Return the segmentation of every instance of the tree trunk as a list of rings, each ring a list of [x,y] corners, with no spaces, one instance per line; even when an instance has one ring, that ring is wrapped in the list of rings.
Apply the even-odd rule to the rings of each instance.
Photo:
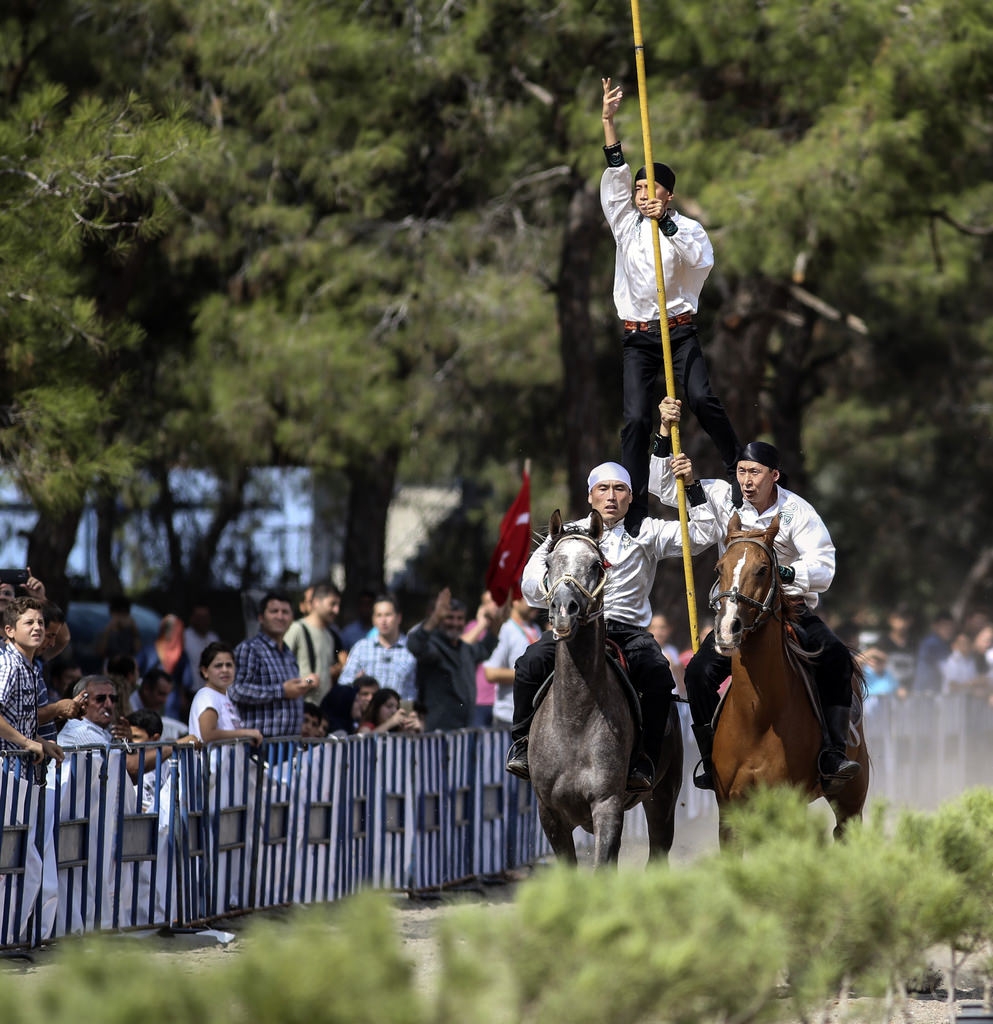
[[[586,185],[579,185],[574,191],[567,214],[557,290],[557,311],[563,372],[563,410],[566,462],[572,516],[584,514],[588,493],[586,483],[590,468],[600,462],[601,428],[598,397],[599,385],[590,313],[590,286],[597,233],[602,221],[598,192]]]
[[[239,517],[244,509],[244,494],[250,471],[242,465],[231,478],[218,478],[217,501],[208,528],[197,540],[191,553],[189,569],[185,578],[187,591],[184,596],[189,603],[195,600],[210,588],[213,580],[213,560],[222,536],[227,527]]]
[[[174,608],[179,606],[177,602],[181,596],[184,576],[183,568],[182,545],[176,528],[175,513],[175,501],[170,484],[168,467],[158,461],[153,468],[159,491],[158,498],[150,510],[151,516],[159,521],[166,534],[169,557],[169,569],[166,590],[169,607]]]
[[[346,587],[339,621],[348,622],[354,615],[355,596],[362,589],[380,590],[384,588],[385,541],[387,515],[393,494],[400,453],[398,445],[377,453],[366,453],[344,469],[350,486],[346,518],[346,544],[344,558],[345,580]]]
[[[116,497],[112,494],[101,494],[97,499],[95,508],[97,519],[96,554],[99,591],[105,597],[123,593],[123,586],[117,566],[114,561],[113,552],[114,534],[118,525],[117,506]]]
[[[68,558],[74,546],[83,509],[79,506],[60,513],[40,513],[36,522],[29,534],[27,563],[33,574],[45,584],[47,597],[65,610],[69,602],[70,591],[66,568]]]

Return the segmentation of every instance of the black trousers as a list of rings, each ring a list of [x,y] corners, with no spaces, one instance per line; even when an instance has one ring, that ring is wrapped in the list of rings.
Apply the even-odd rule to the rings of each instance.
[[[660,333],[636,331],[625,334],[623,345],[623,426],[621,434],[621,461],[630,474],[634,499],[646,508],[649,470],[649,447],[654,415],[657,407],[656,388],[663,361]],[[687,405],[713,441],[728,473],[733,476],[741,447],[734,429],[721,402],[713,393],[696,326],[686,323],[670,330],[674,375]]]
[[[607,634],[624,652],[631,682],[641,698],[645,748],[654,759],[660,751],[675,685],[669,665],[656,640],[646,630],[632,626],[608,624]],[[556,641],[550,631],[544,631],[538,641],[527,647],[515,664],[513,738],[517,739],[527,735],[535,697],[542,684],[554,669]]]
[[[823,707],[850,706],[852,695],[852,657],[849,649],[818,616],[807,610],[798,620],[803,632],[803,648],[811,652],[821,649],[812,665],[815,681]],[[686,669],[684,680],[694,725],[710,724],[719,702],[718,689],[731,670],[731,659],[718,653],[715,648],[713,631],[704,639]]]

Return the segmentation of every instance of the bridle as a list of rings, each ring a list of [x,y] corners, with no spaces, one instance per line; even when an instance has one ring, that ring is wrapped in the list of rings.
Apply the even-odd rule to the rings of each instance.
[[[758,546],[766,555],[770,563],[772,571],[772,581],[768,592],[762,602],[741,593],[736,586],[726,591],[716,592],[720,581],[715,581],[709,600],[710,608],[716,613],[724,600],[729,599],[737,603],[758,609],[758,614],[750,625],[741,627],[743,635],[757,630],[775,610],[779,587],[778,562],[774,549],[758,538],[740,537],[728,543],[725,554],[736,544],[752,544]]]
[[[607,567],[597,541],[583,533],[568,533],[560,536],[553,546],[552,551],[565,539],[574,539],[584,541],[592,547],[598,556],[598,564],[601,572],[599,582],[590,590],[571,573],[564,573],[548,585],[547,573],[542,586],[542,595],[548,605],[559,588],[567,584],[573,586],[587,601],[586,612],[577,616],[576,620],[581,626],[603,615],[604,611],[603,600]]]

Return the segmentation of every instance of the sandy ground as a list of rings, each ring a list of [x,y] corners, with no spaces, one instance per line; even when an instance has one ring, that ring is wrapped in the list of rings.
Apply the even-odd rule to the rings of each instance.
[[[427,996],[433,992],[439,970],[439,957],[435,936],[437,923],[456,906],[469,902],[487,905],[496,914],[513,901],[517,885],[532,872],[523,870],[516,878],[471,885],[427,898],[396,897],[397,929],[405,950],[417,968],[418,988]],[[121,936],[120,942],[141,942],[153,957],[167,958],[185,973],[206,970],[239,953],[244,931],[258,915],[222,921],[213,932],[164,936],[154,933]],[[922,994],[910,998],[907,1016],[893,1017],[884,1022],[881,1006],[867,999],[851,999],[846,1007],[837,1007],[828,1020],[853,1024],[897,1024],[902,1021],[917,1024],[942,1024],[950,1019],[939,982],[938,995]],[[9,975],[19,977],[24,985],[38,984],[59,960],[59,944],[32,952],[29,958],[0,958],[0,969]],[[704,821],[679,832],[672,856],[674,862],[683,862],[716,845],[716,823]],[[630,843],[622,848],[621,862],[632,867],[644,863],[647,851],[641,843]],[[961,978],[958,999],[973,1000],[981,998],[981,989],[962,987],[977,983],[966,971]],[[286,917],[286,912],[277,910],[263,914],[277,921]],[[936,970],[942,965],[935,960]]]

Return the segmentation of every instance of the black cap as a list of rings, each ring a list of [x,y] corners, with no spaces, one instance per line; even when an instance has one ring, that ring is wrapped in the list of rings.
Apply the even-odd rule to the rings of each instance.
[[[670,193],[674,191],[675,181],[675,173],[669,166],[663,163],[653,162],[654,172],[654,179],[656,183],[660,184]],[[635,177],[636,182],[647,178],[646,167],[642,167],[637,173]]]
[[[760,441],[752,441],[743,448],[738,461],[745,461],[756,462],[774,470],[779,470],[779,456],[778,451],[773,445]]]

